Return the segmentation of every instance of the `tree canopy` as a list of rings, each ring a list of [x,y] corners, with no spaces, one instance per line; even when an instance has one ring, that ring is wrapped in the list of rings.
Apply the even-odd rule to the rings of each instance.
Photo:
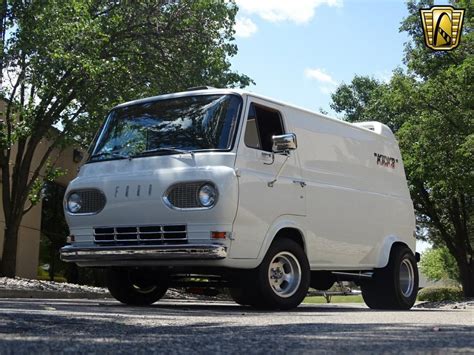
[[[450,280],[459,281],[459,270],[456,261],[453,256],[446,247],[440,247],[438,248],[432,248],[423,253],[420,263],[420,268],[424,275],[431,281]]]
[[[411,1],[407,4],[410,16],[403,20],[400,30],[409,32],[410,39],[405,48],[405,69],[396,68],[389,83],[379,82],[373,78],[356,76],[350,84],[342,84],[332,96],[332,108],[350,121],[377,120],[390,126],[396,133],[401,149],[410,190],[417,216],[419,237],[429,240],[439,247],[446,247],[456,260],[465,296],[474,296],[474,77],[474,4],[469,1],[457,1],[453,6],[465,9],[465,20],[460,46],[449,52],[435,52],[424,45],[419,9],[431,7],[432,1]]]

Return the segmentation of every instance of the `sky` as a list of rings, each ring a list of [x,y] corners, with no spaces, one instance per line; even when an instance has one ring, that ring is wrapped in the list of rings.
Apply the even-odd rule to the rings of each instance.
[[[400,23],[408,14],[404,0],[398,0],[236,0],[239,7],[235,28],[238,53],[231,61],[233,70],[249,75],[257,84],[249,90],[283,101],[317,111],[321,108],[335,115],[329,107],[331,93],[343,82],[349,83],[355,75],[369,75],[383,81],[389,80],[392,72],[397,66],[402,66],[404,44],[408,39],[407,34],[399,32]]]
[[[403,65],[403,57],[404,43],[408,41],[408,35],[399,32],[400,23],[408,14],[405,1],[399,0],[236,0],[239,7],[235,28],[238,53],[231,61],[233,70],[249,75],[257,83],[249,88],[251,91],[315,111],[321,108],[327,111],[333,116],[338,115],[330,109],[330,95],[342,82],[349,83],[355,75],[368,75],[382,81],[388,81],[394,69]],[[423,252],[431,245],[417,241],[417,251]]]

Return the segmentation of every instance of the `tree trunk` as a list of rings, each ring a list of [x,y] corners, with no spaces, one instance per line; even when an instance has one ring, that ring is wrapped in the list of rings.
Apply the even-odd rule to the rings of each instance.
[[[460,274],[461,282],[463,290],[464,295],[466,298],[470,298],[474,297],[474,264],[472,261],[468,262],[458,263]]]
[[[0,268],[0,275],[8,277],[16,277],[16,261],[18,240],[19,224],[12,223],[5,227],[4,240],[4,246]]]
[[[50,281],[54,281],[55,267],[55,247],[54,243],[51,243],[50,250],[50,260],[49,275]]]

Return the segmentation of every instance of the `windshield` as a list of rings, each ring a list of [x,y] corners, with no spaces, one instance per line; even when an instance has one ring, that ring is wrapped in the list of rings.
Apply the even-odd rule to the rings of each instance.
[[[89,161],[129,158],[142,155],[146,152],[156,154],[172,154],[205,150],[227,150],[231,148],[237,125],[237,119],[241,102],[241,97],[234,95],[199,95],[163,100],[159,100],[127,106],[115,109],[110,113],[94,147]]]

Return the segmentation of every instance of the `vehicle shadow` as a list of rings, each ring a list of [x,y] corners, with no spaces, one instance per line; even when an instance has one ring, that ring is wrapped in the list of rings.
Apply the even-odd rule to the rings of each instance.
[[[364,305],[358,304],[303,304],[296,308],[290,310],[280,311],[276,310],[258,309],[248,306],[243,306],[230,302],[191,301],[184,301],[168,300],[165,302],[160,301],[149,306],[141,307],[133,307],[118,303],[104,303],[99,306],[112,309],[117,307],[126,312],[128,309],[141,312],[144,308],[150,311],[173,311],[180,310],[216,312],[235,313],[276,313],[280,312],[289,313],[340,313],[351,312],[349,313],[360,312],[364,313],[371,312],[444,312],[440,309],[418,308],[413,308],[408,311],[384,310],[376,310],[370,309]]]
[[[302,304],[297,308],[290,310],[280,311],[261,309],[256,309],[249,306],[241,306],[231,301],[197,300],[164,299],[148,306],[133,306],[125,305],[113,299],[100,299],[94,300],[78,299],[73,301],[75,306],[72,312],[80,313],[95,308],[100,308],[99,312],[118,312],[124,314],[143,314],[144,312],[148,314],[178,314],[175,312],[187,312],[200,313],[206,310],[206,314],[213,313],[234,314],[246,313],[250,314],[271,313],[309,314],[338,313],[399,312],[401,311],[377,310],[372,310],[362,304],[354,303],[347,304],[343,303]],[[15,299],[14,302],[0,300],[1,307],[11,308],[15,308],[19,307],[29,309],[33,309],[39,305],[45,305],[49,304],[60,308],[70,306],[71,301],[58,299],[53,300],[29,299]],[[427,308],[412,308],[411,310],[402,312],[444,312],[447,310]]]

